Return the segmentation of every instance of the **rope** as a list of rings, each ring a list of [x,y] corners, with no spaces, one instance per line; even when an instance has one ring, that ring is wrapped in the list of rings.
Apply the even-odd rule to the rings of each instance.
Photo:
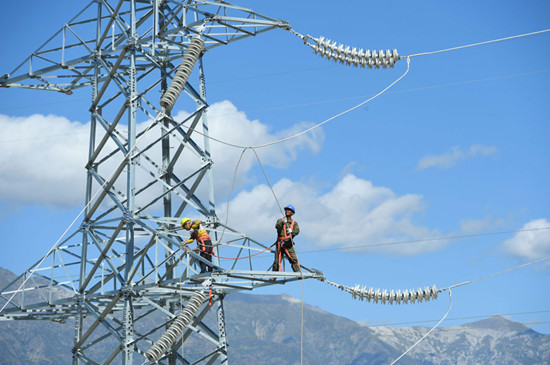
[[[230,191],[227,198],[226,211],[226,217],[224,226],[219,239],[217,243],[219,244],[222,240],[228,223],[229,215],[229,206],[230,198],[233,192],[237,175],[238,168],[242,159],[243,156],[247,149],[248,148],[244,148],[242,151],[238,161],[235,167],[232,183]],[[210,138],[212,138],[208,136],[203,134],[204,137]],[[200,134],[200,133],[196,131],[196,132]]]
[[[34,273],[51,253],[65,236],[68,232],[97,196],[102,190],[112,177],[118,168],[117,166],[101,186],[91,198],[90,200],[78,214],[69,226],[62,234],[59,238],[43,257],[33,268],[30,272],[28,276],[2,307],[0,310],[0,314],[12,300],[15,296],[27,282],[31,277]],[[151,127],[155,125],[159,118],[165,114],[161,112],[157,116],[136,141],[135,145],[125,155],[121,162],[124,163],[137,146],[146,133]]]
[[[303,340],[304,320],[304,286],[305,286],[304,282],[304,278],[302,278],[302,294],[301,313],[301,331],[300,350],[300,364],[304,363],[303,362]]]
[[[219,256],[213,253],[214,252],[211,253],[205,252],[205,254],[215,257],[223,259],[232,260],[237,260],[250,258],[258,255],[267,251],[271,249],[271,248],[275,243],[273,244],[267,248],[258,252],[257,253],[246,256],[240,257],[229,257]],[[198,250],[198,248],[194,249],[192,250]]]
[[[512,36],[481,42],[460,46],[440,50],[413,54],[406,57],[412,57],[428,55],[440,53],[450,51],[467,48],[482,45],[499,42],[507,40],[539,34],[547,32],[550,32],[550,29],[543,30]]]
[[[449,313],[452,307],[452,294],[450,288],[449,290],[449,296],[450,302],[448,310],[438,323],[433,327],[423,336],[414,344],[410,347],[401,355],[391,363],[391,365],[395,364],[398,361],[411,350],[422,341],[436,328],[442,323]]]
[[[281,205],[277,197],[271,184],[266,172],[256,151],[255,148],[251,148],[254,153],[261,168],[265,178],[271,191],[274,198],[278,206],[281,215],[284,215]]]
[[[178,264],[178,275],[180,279],[180,292],[179,290],[180,298],[180,311],[184,308],[183,303],[183,289],[182,291],[183,285],[183,269],[182,271],[183,260],[180,260]],[[185,357],[184,348],[184,342],[182,337],[181,346],[181,356],[184,360]]]

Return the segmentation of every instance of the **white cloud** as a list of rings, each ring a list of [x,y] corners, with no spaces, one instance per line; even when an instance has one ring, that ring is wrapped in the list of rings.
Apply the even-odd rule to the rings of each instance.
[[[86,173],[84,168],[87,161],[90,123],[72,122],[63,117],[51,115],[34,115],[27,117],[11,117],[0,114],[0,129],[2,133],[0,140],[0,200],[20,204],[38,203],[65,206],[78,206],[84,202],[85,181]],[[209,108],[208,117],[211,136],[239,145],[252,146],[280,139],[307,128],[307,123],[296,124],[287,130],[272,133],[267,126],[256,120],[250,120],[229,101],[214,104]],[[281,168],[286,167],[296,159],[298,153],[304,150],[308,150],[314,153],[320,150],[324,137],[322,129],[317,129],[313,132],[272,148],[267,147],[258,150],[263,164]],[[211,151],[214,162],[214,173],[216,196],[220,199],[226,196],[231,185],[235,166],[242,151],[211,141]],[[199,168],[202,162],[189,151],[184,151],[184,156],[176,167],[176,173],[181,179]],[[249,172],[256,162],[254,155],[249,150],[241,161],[236,182],[237,188],[250,179]],[[145,168],[137,167],[138,188],[152,180],[148,172],[158,173],[158,167],[150,164],[145,158],[141,158],[139,165]],[[162,134],[156,126],[139,143],[138,147],[144,147]],[[148,201],[162,190],[159,186],[137,197],[137,205]],[[109,161],[106,165],[99,168],[103,177],[108,178],[118,161]],[[160,147],[154,147],[146,153],[160,165]],[[203,137],[195,133],[192,138],[200,145],[204,145]],[[180,111],[174,118],[179,121],[189,114]],[[111,140],[104,150],[110,152],[115,148]],[[143,130],[151,121],[139,124],[138,130]],[[124,177],[120,177],[119,189],[123,191]],[[206,191],[206,180],[198,191]]]
[[[2,133],[0,140],[0,200],[22,203],[29,203],[52,204],[66,206],[81,203],[84,197],[85,183],[85,166],[89,135],[89,124],[83,124],[76,122],[71,122],[64,117],[54,116],[33,115],[28,117],[10,117],[0,114],[0,129]]]
[[[307,242],[310,247],[323,248],[331,246],[348,247],[363,246],[354,249],[360,251],[373,250],[399,254],[414,254],[439,248],[444,242],[436,241],[416,242],[394,245],[365,246],[376,244],[399,241],[416,240],[437,236],[436,232],[413,222],[413,217],[423,209],[422,196],[410,194],[398,196],[388,188],[374,186],[371,182],[349,174],[344,177],[328,193],[320,193],[311,182],[296,182],[286,179],[281,180],[273,186],[279,201],[283,206],[290,203],[297,207],[296,218],[300,225],[302,231],[296,242]],[[275,240],[274,221],[280,214],[275,200],[268,186],[259,185],[249,191],[242,191],[230,202],[229,225],[249,234],[253,237],[257,236],[265,240]],[[225,215],[227,206],[223,204],[221,211]]]
[[[244,112],[239,111],[229,100],[213,104],[209,109],[207,115],[211,137],[240,146],[255,146],[264,144],[291,136],[312,126],[312,124],[303,122],[293,125],[288,129],[275,132],[271,132],[269,127],[257,120],[249,120]],[[302,136],[273,146],[256,149],[263,165],[279,168],[286,168],[296,159],[299,152],[306,151],[313,153],[320,151],[324,138],[324,133],[322,129],[318,128]],[[215,141],[210,141],[211,152],[214,160],[213,170],[217,200],[226,198],[229,191],[242,150],[219,143]],[[247,174],[250,169],[258,163],[253,151],[249,150],[242,156],[237,173],[236,186],[240,186],[250,178]],[[183,112],[178,114],[175,120],[183,119],[187,114]],[[200,140],[202,146],[202,137],[195,140]]]
[[[452,147],[450,151],[441,155],[429,155],[421,158],[417,165],[417,170],[423,170],[432,167],[449,168],[455,165],[458,161],[474,157],[478,155],[487,156],[496,153],[497,149],[496,147],[479,145],[472,145],[469,150],[463,151],[460,147],[456,146]]]
[[[550,228],[550,222],[544,218],[529,221],[522,227],[522,231],[516,233],[515,236],[503,243],[503,248],[509,253],[520,257],[526,259],[532,260],[547,256],[550,256]]]

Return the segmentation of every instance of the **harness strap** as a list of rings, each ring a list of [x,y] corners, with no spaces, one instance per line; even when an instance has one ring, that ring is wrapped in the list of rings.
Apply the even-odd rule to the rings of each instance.
[[[285,246],[284,249],[291,264],[295,264],[299,266],[300,266],[299,262],[294,260],[289,253],[287,248]]]
[[[209,236],[207,234],[196,238],[197,242],[199,243],[198,246],[201,252],[208,253],[207,246],[204,241],[207,240],[211,240]]]
[[[291,239],[293,237],[287,233],[287,223],[289,222],[284,222],[283,220],[283,236],[279,236],[278,239],[281,240]],[[295,221],[293,219],[290,226],[290,230],[293,231]]]

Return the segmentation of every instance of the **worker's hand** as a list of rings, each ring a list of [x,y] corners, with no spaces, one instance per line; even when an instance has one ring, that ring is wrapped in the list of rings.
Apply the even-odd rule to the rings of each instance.
[[[290,234],[292,233],[292,229],[290,228],[291,227],[287,228],[287,233]]]

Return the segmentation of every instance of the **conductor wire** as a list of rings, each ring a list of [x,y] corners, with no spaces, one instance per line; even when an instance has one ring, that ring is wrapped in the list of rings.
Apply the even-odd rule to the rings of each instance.
[[[449,289],[449,296],[450,302],[448,310],[438,323],[433,327],[423,336],[415,343],[410,347],[401,355],[390,364],[391,365],[395,364],[398,361],[421,342],[443,322],[449,313],[452,307],[453,302],[452,301],[452,295],[450,287]]]
[[[490,278],[498,275],[518,269],[531,265],[550,259],[550,256],[546,256],[533,261],[504,270],[488,275],[475,279],[474,279],[457,284],[453,285],[448,288],[449,292],[452,288],[454,288],[469,284]]]
[[[414,57],[419,56],[430,55],[450,51],[456,50],[488,44],[509,40],[524,37],[543,33],[550,32],[550,29],[543,30],[512,36],[486,41],[476,43],[460,46],[439,50],[413,54],[406,57]]]

